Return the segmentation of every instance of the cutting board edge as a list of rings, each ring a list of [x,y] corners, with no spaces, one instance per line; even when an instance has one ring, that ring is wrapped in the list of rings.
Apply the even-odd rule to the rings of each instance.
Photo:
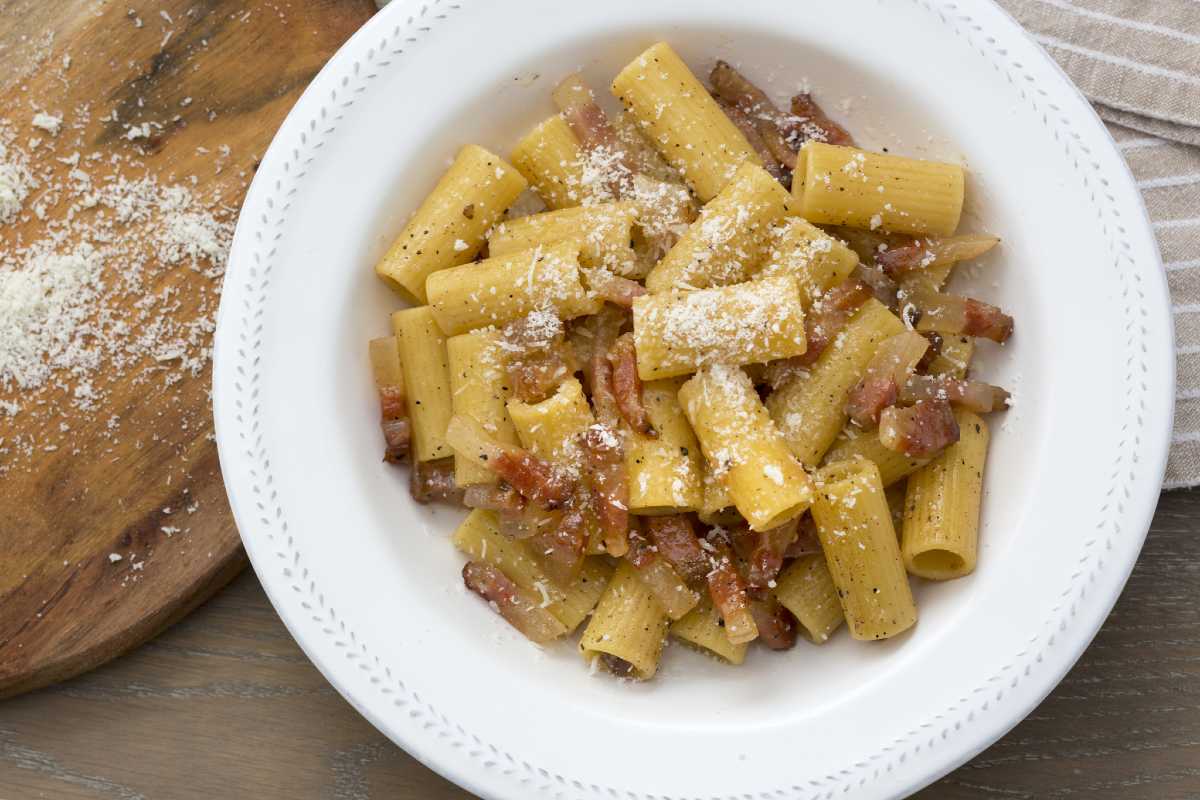
[[[243,548],[239,545],[219,557],[214,556],[212,569],[201,575],[197,581],[179,594],[179,603],[162,606],[140,620],[137,624],[120,631],[118,635],[93,644],[84,650],[55,653],[54,657],[37,664],[28,665],[18,673],[0,674],[0,701],[54,684],[63,682],[104,665],[150,640],[183,619],[227,585],[245,569],[249,563]]]

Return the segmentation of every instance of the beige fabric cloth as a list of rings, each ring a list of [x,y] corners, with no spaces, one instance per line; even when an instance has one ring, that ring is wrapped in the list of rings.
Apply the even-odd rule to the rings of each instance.
[[[1143,193],[1155,229],[1172,296],[1176,336],[1178,384],[1172,446],[1165,481],[1167,489],[1200,484],[1200,0],[998,0],[1040,42],[1092,102],[1117,141]]]

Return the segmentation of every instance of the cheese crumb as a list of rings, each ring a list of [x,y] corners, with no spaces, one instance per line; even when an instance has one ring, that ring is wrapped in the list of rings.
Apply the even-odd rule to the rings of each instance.
[[[544,582],[539,580],[533,584],[540,594],[542,599],[539,608],[545,608],[552,604],[552,599],[548,593],[544,584]]]
[[[26,159],[0,140],[0,225],[12,222],[22,210],[23,203],[32,188],[36,188],[37,182],[30,171]]]
[[[31,124],[35,127],[45,131],[55,136],[60,132],[62,125],[62,117],[53,115],[45,112],[37,112],[32,119]]]

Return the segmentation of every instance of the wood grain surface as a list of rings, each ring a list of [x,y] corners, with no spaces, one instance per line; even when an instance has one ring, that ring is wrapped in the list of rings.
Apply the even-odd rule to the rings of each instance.
[[[220,477],[210,411],[208,369],[168,387],[139,380],[136,370],[113,379],[100,409],[80,420],[60,392],[43,398],[65,414],[0,414],[0,441],[48,442],[63,423],[71,423],[71,445],[7,465],[0,482],[0,697],[80,673],[153,636],[236,575],[245,563]],[[26,139],[34,108],[59,109],[70,129],[32,151],[35,171],[68,169],[59,161],[72,150],[105,157],[87,165],[97,182],[113,156],[161,178],[188,182],[195,195],[219,195],[224,205],[238,207],[258,159],[288,110],[327,59],[375,11],[372,0],[132,0],[118,3],[89,0],[11,0],[0,3],[0,117]],[[164,275],[148,292],[175,291],[183,314],[194,311],[203,280],[185,268]],[[29,214],[28,223],[0,226],[0,248],[35,237],[42,224]],[[164,130],[144,140],[129,140],[127,127],[145,120],[170,121]],[[229,148],[224,169],[213,169],[214,154]],[[119,436],[110,435],[109,418],[120,420]],[[191,505],[197,513],[174,517]],[[67,212],[62,202],[50,214]],[[182,532],[164,536],[163,527]]]
[[[341,699],[304,657],[270,607],[252,574],[247,573],[184,621],[132,653],[82,678],[0,703],[0,800],[209,800],[214,797],[310,800],[363,800],[367,798],[458,800],[470,797],[392,746]],[[1200,798],[1200,492],[1165,493],[1144,550],[1122,598],[1094,642],[1060,686],[1023,723],[974,760],[916,796],[924,800],[1180,800]]]
[[[407,756],[370,727],[320,676],[288,635],[252,575],[247,573],[181,623],[111,664],[60,685],[0,702],[0,800],[112,800],[427,798],[437,800],[470,797]],[[42,456],[37,469],[4,475],[0,500],[0,693],[12,693],[81,672],[151,637],[235,575],[243,563],[225,501],[207,415],[207,375],[162,394],[117,383],[112,407],[138,435],[125,436],[110,460],[78,459],[65,450]],[[131,146],[100,114],[116,108],[125,121],[158,110],[183,121],[139,151],[153,170],[196,176],[237,205],[249,173],[287,110],[324,61],[373,11],[371,0],[127,0],[0,0],[0,101],[25,115],[31,98],[56,97],[56,108],[91,101],[98,110],[85,134],[89,148],[125,154]],[[976,759],[918,795],[921,800],[1083,798],[1135,800],[1200,798],[1200,491],[1165,494],[1142,558],[1112,617],[1066,680],[1027,720]],[[200,507],[186,536],[161,537],[162,509],[179,505],[184,487]],[[28,68],[35,48],[72,55],[72,79]],[[233,167],[217,174],[197,161],[198,148],[228,144]],[[125,582],[132,560],[109,564],[109,552],[138,553],[145,565],[140,581]],[[151,30],[130,23],[135,17],[153,22]],[[180,418],[202,422],[181,429]]]

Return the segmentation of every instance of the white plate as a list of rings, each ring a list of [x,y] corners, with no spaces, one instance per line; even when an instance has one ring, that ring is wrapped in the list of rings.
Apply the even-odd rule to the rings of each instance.
[[[355,35],[313,82],[276,136],[245,201],[225,284],[216,343],[214,404],[224,477],[247,551],[275,606],[294,636],[335,687],[382,731],[429,766],[478,794],[496,798],[897,797],[931,781],[991,743],[1032,709],[1079,656],[1113,604],[1137,556],[1158,496],[1171,422],[1173,363],[1168,297],[1149,223],[1123,160],[1086,102],[1017,25],[991,4],[893,0],[814,3],[750,0],[677,3],[460,0],[454,2],[394,2]],[[677,646],[668,648],[659,677],[644,686],[589,676],[571,645],[536,650],[459,586],[460,559],[446,539],[461,514],[415,508],[402,471],[380,463],[381,441],[364,343],[384,332],[397,300],[372,274],[372,265],[460,145],[475,141],[505,153],[520,134],[552,111],[548,91],[559,76],[578,66],[601,88],[630,57],[662,37],[699,69],[724,56],[783,97],[806,78],[820,100],[866,144],[920,156],[964,159],[970,169],[968,221],[1005,239],[976,279],[978,292],[1017,316],[1011,345],[987,350],[982,374],[1016,391],[1016,407],[997,422],[989,465],[979,570],[950,584],[916,586],[921,619],[913,634],[875,646],[843,636],[821,649],[803,644],[783,655],[754,651],[743,668],[728,668]]]

